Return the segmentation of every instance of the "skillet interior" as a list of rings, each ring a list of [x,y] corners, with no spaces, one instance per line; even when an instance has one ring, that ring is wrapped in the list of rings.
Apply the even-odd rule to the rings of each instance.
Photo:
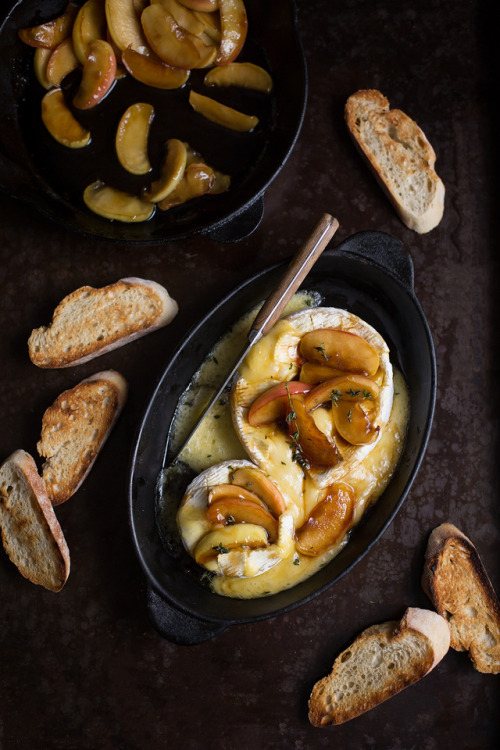
[[[203,71],[193,71],[186,85],[181,90],[164,92],[143,86],[129,76],[118,82],[108,96],[93,110],[77,114],[94,135],[87,148],[73,150],[56,143],[46,131],[40,119],[40,101],[45,92],[34,77],[32,63],[34,51],[17,38],[18,29],[56,16],[66,6],[66,0],[22,0],[13,4],[0,28],[0,61],[5,72],[0,81],[0,92],[4,110],[0,125],[0,184],[13,195],[26,201],[60,224],[83,233],[126,242],[145,244],[177,239],[196,233],[214,233],[216,239],[229,240],[248,234],[258,223],[262,214],[261,196],[281,169],[295,144],[303,119],[307,90],[306,64],[297,28],[295,0],[246,0],[250,33],[240,58],[258,63],[270,70],[275,85],[271,97],[246,90],[203,90]],[[158,177],[165,139],[175,137],[188,141],[213,165],[232,174],[232,187],[226,194],[207,196],[166,212],[159,211],[149,222],[130,224],[109,221],[90,212],[83,203],[82,193],[85,186],[99,177],[122,189],[137,192],[142,185],[141,178],[130,176],[119,165],[114,148],[114,127],[109,127],[110,122],[117,124],[122,113],[131,101],[148,101],[155,106],[156,115],[151,132],[150,157],[155,167],[150,179]],[[193,113],[187,101],[191,87],[232,106],[259,115],[262,121],[253,134],[243,134],[229,131]],[[79,74],[70,74],[63,83],[71,100],[71,91],[78,84]]]
[[[272,616],[303,603],[336,581],[367,553],[391,521],[407,494],[420,464],[431,427],[435,394],[435,364],[433,344],[425,317],[413,293],[413,270],[410,258],[404,254],[401,243],[388,235],[376,232],[362,232],[345,241],[334,251],[325,251],[304,283],[303,288],[320,292],[325,305],[347,308],[370,323],[384,336],[390,346],[392,362],[402,369],[409,387],[411,407],[407,439],[400,462],[389,486],[360,524],[354,530],[349,543],[336,558],[312,577],[291,589],[265,598],[250,600],[233,600],[213,594],[191,575],[180,560],[170,556],[162,545],[155,523],[155,484],[162,465],[164,448],[169,426],[178,398],[213,345],[227,331],[227,325],[269,294],[283,271],[283,266],[274,267],[249,280],[220,303],[191,333],[169,363],[151,401],[140,429],[132,461],[130,480],[130,512],[132,532],[141,563],[155,592],[180,610],[202,620],[228,624]]]

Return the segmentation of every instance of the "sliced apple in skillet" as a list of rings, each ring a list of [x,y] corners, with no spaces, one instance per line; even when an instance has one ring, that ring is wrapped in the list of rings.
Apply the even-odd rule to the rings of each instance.
[[[145,200],[155,203],[160,202],[173,192],[179,183],[185,171],[187,155],[186,145],[178,139],[172,138],[167,141],[166,146],[167,150],[159,179],[152,183],[149,189],[144,192],[144,196]]]
[[[188,8],[183,4],[177,0],[151,0],[150,5],[159,4],[168,12],[173,16],[177,24],[192,34],[198,35],[204,31],[205,24]]]
[[[159,208],[164,211],[187,202],[208,193],[215,180],[215,175],[213,170],[204,163],[197,163],[195,162],[186,166],[183,176],[175,189],[157,204]]]
[[[209,12],[217,10],[219,7],[219,0],[181,0],[182,4],[188,8],[192,10]]]
[[[80,63],[84,65],[87,58],[88,46],[91,42],[97,39],[102,39],[106,40],[107,27],[106,20],[105,9],[103,0],[87,0],[80,9],[77,15],[73,26],[72,35],[73,44],[75,53]]]
[[[217,52],[215,46],[209,47],[202,42],[198,37],[181,27],[170,13],[159,3],[146,7],[141,16],[142,26],[148,42],[152,50],[161,60],[174,67],[189,70],[211,64],[215,59]]]
[[[108,28],[110,34],[117,47],[122,51],[129,47],[143,54],[147,54],[148,50],[148,45],[144,35],[139,15],[140,7],[136,10],[133,0],[105,0],[105,9]]]
[[[154,211],[154,206],[150,203],[144,201],[139,198],[116,189],[98,180],[88,186],[85,190],[83,195],[84,201],[88,208],[95,213],[107,219],[129,223],[146,221],[151,217]]]
[[[235,86],[252,89],[266,93],[270,93],[273,85],[272,79],[268,72],[263,68],[252,63],[246,62],[241,63],[233,62],[223,66],[217,66],[208,71],[204,79],[205,86],[217,86],[224,87]]]
[[[211,121],[228,128],[240,132],[250,132],[259,124],[259,118],[255,116],[245,114],[233,108],[227,106],[211,98],[200,94],[192,90],[189,97],[189,102],[195,111]]]
[[[48,62],[52,54],[53,50],[49,48],[39,47],[35,49],[33,64],[35,76],[42,87],[48,90],[52,88],[52,84],[47,78],[46,74]]]
[[[219,0],[219,7],[221,22],[221,38],[218,55],[216,61],[218,65],[224,65],[231,62],[236,59],[244,45],[247,36],[248,24],[246,10],[243,0]]]
[[[81,148],[87,145],[90,141],[91,137],[91,133],[78,122],[65,102],[64,94],[60,88],[53,88],[44,95],[41,105],[41,112],[42,120],[45,126],[54,139],[63,145],[72,148]]]
[[[74,70],[79,67],[79,61],[75,54],[72,40],[70,36],[57,46],[52,52],[46,67],[46,77],[52,86],[59,86],[65,76]]]
[[[154,108],[150,103],[138,102],[128,107],[121,118],[116,132],[115,144],[117,156],[123,168],[132,174],[140,175],[148,173],[151,169],[151,164],[148,157],[148,139],[150,126],[154,117]]]
[[[88,45],[88,55],[83,70],[82,80],[73,100],[73,104],[76,108],[86,110],[94,107],[105,97],[115,82],[116,68],[116,58],[112,46],[105,40],[95,40]]]
[[[73,3],[69,3],[64,12],[55,19],[39,25],[22,29],[18,32],[19,38],[25,43],[34,47],[43,47],[53,49],[66,38],[71,35],[73,24],[78,11],[78,6]]]
[[[127,71],[137,80],[142,83],[152,87],[166,90],[179,88],[185,84],[189,77],[190,71],[175,68],[169,65],[152,55],[143,55],[128,47],[122,54],[122,62]]]

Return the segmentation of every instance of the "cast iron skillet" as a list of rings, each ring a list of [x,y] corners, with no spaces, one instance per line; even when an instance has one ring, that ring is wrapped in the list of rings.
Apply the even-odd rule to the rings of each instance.
[[[255,61],[271,72],[275,88],[270,96],[247,90],[205,88],[203,82],[204,71],[193,71],[186,85],[180,90],[164,92],[146,87],[128,76],[119,82],[96,108],[77,116],[93,133],[91,144],[83,149],[69,149],[55,142],[45,129],[40,118],[40,102],[45,90],[38,84],[33,73],[33,50],[18,39],[18,29],[57,17],[68,0],[16,0],[0,22],[0,64],[4,72],[0,78],[0,98],[3,112],[0,121],[0,186],[12,195],[28,203],[59,224],[82,233],[130,243],[152,244],[202,233],[220,241],[232,241],[246,236],[257,227],[263,216],[263,193],[281,170],[293,148],[302,124],[307,99],[307,68],[297,26],[295,0],[246,0],[250,33],[238,61]],[[212,165],[232,175],[232,187],[227,193],[216,196],[205,196],[166,212],[159,211],[149,222],[133,224],[109,221],[90,212],[83,203],[82,192],[86,185],[99,178],[130,192],[139,191],[145,179],[130,176],[119,165],[114,148],[115,127],[126,107],[134,101],[147,101],[155,106],[155,117],[150,135],[150,159],[155,168],[150,179],[157,179],[165,140],[173,136],[188,141]],[[252,134],[236,133],[206,120],[192,111],[187,101],[191,88],[261,118],[261,122]],[[70,102],[80,74],[76,72],[66,77],[62,85]]]
[[[430,432],[435,402],[436,372],[433,343],[427,322],[413,289],[413,266],[400,241],[385,233],[361,232],[344,241],[339,247],[322,255],[303,284],[303,288],[321,293],[325,305],[348,309],[374,326],[389,343],[393,363],[401,368],[409,387],[411,406],[407,437],[400,463],[387,489],[353,532],[349,543],[335,559],[309,579],[289,590],[255,600],[234,600],[211,593],[191,570],[199,569],[190,558],[168,551],[162,543],[155,521],[155,488],[162,465],[170,423],[179,397],[206,356],[231,323],[269,295],[283,272],[282,264],[259,273],[236,289],[216,306],[190,333],[171,359],[153,395],[140,427],[132,458],[129,485],[130,523],[137,554],[148,581],[148,609],[153,625],[162,636],[177,643],[194,644],[210,638],[230,625],[262,619],[286,612],[319,594],[345,574],[368,552],[385,530],[406,498],[422,459]]]

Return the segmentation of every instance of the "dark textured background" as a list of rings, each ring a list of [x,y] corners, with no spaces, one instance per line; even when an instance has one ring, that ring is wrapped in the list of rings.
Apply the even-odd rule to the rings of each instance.
[[[2,193],[0,197],[1,399],[0,460],[19,447],[35,454],[42,414],[58,393],[99,369],[115,367],[130,381],[130,397],[125,411],[87,481],[74,498],[56,511],[73,556],[71,576],[58,596],[26,582],[0,552],[0,748],[140,750],[155,748],[229,749],[342,747],[433,750],[494,748],[499,735],[500,677],[476,673],[465,655],[451,652],[429,677],[364,716],[339,728],[313,729],[307,722],[307,699],[313,683],[328,671],[335,656],[358,632],[374,622],[400,617],[406,606],[430,606],[418,585],[428,531],[445,519],[456,523],[476,542],[498,591],[499,496],[498,469],[498,353],[496,285],[498,274],[498,153],[491,106],[498,87],[495,30],[483,3],[475,0],[401,2],[350,0],[299,0],[299,23],[309,68],[310,88],[305,124],[290,160],[266,194],[264,220],[252,236],[232,246],[197,237],[169,245],[132,248],[68,233]],[[434,426],[424,462],[409,496],[389,530],[356,568],[326,593],[283,617],[227,629],[222,636],[199,646],[179,647],[162,640],[149,625],[145,605],[145,583],[129,536],[126,493],[128,462],[134,435],[153,388],[178,340],[218,299],[257,270],[291,255],[324,210],[340,218],[339,241],[362,229],[387,231],[402,240],[415,262],[415,288],[433,331],[438,365],[438,389]],[[25,342],[32,328],[47,322],[57,301],[83,283],[99,286],[133,274],[164,283],[180,305],[180,314],[170,327],[88,364],[64,371],[38,371],[28,360]],[[446,211],[440,226],[422,237],[404,228],[349,140],[343,120],[344,101],[355,89],[378,87],[392,102],[419,122],[438,154],[437,169],[446,186]]]

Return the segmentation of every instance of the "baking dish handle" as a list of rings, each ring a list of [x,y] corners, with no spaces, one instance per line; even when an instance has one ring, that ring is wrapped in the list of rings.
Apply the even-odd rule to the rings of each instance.
[[[170,604],[152,588],[148,586],[147,595],[147,609],[150,620],[153,626],[160,635],[167,640],[179,645],[195,645],[206,641],[221,633],[228,625],[200,619],[183,612]]]
[[[354,234],[343,242],[340,249],[352,255],[363,258],[381,267],[386,272],[395,277],[406,289],[410,294],[414,295],[414,271],[413,262],[410,255],[405,251],[403,243],[395,237],[383,232],[367,230]]]

